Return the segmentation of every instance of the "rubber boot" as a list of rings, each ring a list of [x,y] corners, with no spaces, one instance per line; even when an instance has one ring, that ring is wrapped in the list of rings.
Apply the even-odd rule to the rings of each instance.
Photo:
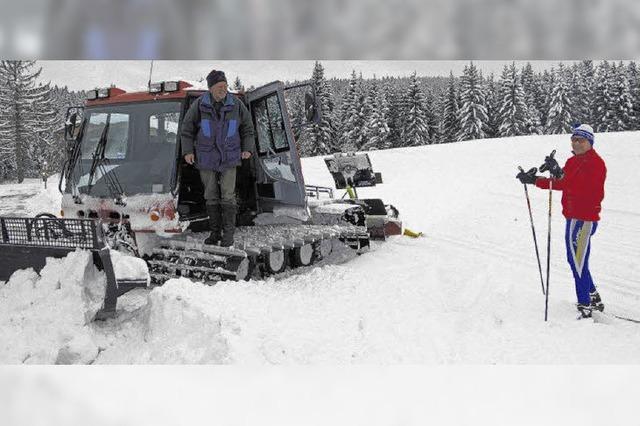
[[[205,239],[204,243],[208,245],[216,245],[220,242],[221,238],[221,228],[222,230],[221,216],[222,210],[220,204],[207,204],[206,209],[209,216],[209,223],[210,235]]]
[[[229,247],[233,245],[234,241],[234,235],[236,224],[236,217],[237,209],[235,205],[227,204],[222,204],[222,233],[221,246],[225,247]]]

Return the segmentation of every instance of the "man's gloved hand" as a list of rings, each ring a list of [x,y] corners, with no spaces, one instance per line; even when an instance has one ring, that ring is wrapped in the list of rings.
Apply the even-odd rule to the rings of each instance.
[[[564,173],[562,169],[557,162],[554,157],[555,151],[553,151],[551,155],[546,157],[544,163],[540,167],[540,172],[544,172],[548,170],[552,178],[559,179],[563,179]]]
[[[521,169],[521,170],[516,177],[519,180],[524,184],[535,184],[536,181],[538,177],[536,174],[538,170],[534,167],[529,170],[530,171],[525,172],[525,171]]]

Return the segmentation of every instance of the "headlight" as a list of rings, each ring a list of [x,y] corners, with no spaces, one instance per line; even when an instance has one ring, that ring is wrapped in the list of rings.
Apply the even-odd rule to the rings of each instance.
[[[151,83],[149,87],[149,93],[158,93],[162,92],[162,83],[158,82],[159,83]]]
[[[166,81],[168,82],[164,82],[164,91],[169,92],[171,92],[178,91],[179,85],[177,81]]]
[[[97,97],[102,99],[104,98],[108,98],[109,96],[109,88],[101,88],[103,89],[98,89],[97,93]]]

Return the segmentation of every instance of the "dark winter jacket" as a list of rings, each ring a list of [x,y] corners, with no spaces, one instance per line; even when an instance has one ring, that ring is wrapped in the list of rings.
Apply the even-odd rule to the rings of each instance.
[[[193,102],[185,115],[182,125],[181,136],[181,142],[182,156],[194,153],[196,158],[196,165],[199,169],[221,171],[238,166],[241,161],[240,157],[241,151],[251,151],[254,143],[254,131],[250,114],[242,102],[229,92],[221,105],[212,104],[212,95],[208,92]]]
[[[588,221],[599,221],[602,201],[604,197],[604,185],[607,170],[604,162],[594,149],[590,149],[586,153],[574,156],[568,159],[563,169],[564,177],[559,180],[553,180],[553,189],[562,191],[562,197],[563,215],[567,218]],[[548,189],[552,179],[544,178],[537,178],[536,186],[543,189]]]

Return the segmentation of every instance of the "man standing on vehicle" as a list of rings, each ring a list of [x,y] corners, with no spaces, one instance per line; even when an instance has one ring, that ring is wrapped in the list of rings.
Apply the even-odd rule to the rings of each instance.
[[[209,237],[205,240],[205,244],[219,244],[226,247],[233,245],[237,210],[237,204],[235,195],[236,177],[236,169],[241,163],[241,159],[250,159],[254,137],[254,129],[249,111],[243,103],[228,91],[227,81],[223,71],[213,70],[207,75],[207,84],[209,91],[193,102],[185,115],[182,125],[181,136],[182,155],[188,164],[195,164],[199,171],[205,190],[204,194],[211,232]]]
[[[592,127],[584,123],[574,128],[571,139],[572,151],[575,155],[568,159],[563,169],[553,157],[546,157],[544,168],[550,171],[552,179],[535,176],[536,169],[520,173],[516,176],[523,184],[533,184],[542,189],[548,189],[552,182],[552,189],[562,191],[562,212],[566,219],[565,238],[567,256],[574,278],[578,303],[577,308],[583,318],[591,317],[593,308],[602,312],[604,307],[589,270],[590,244],[591,237],[596,231],[600,219],[601,203],[604,197],[604,185],[607,171],[604,160],[593,150],[594,134]]]

